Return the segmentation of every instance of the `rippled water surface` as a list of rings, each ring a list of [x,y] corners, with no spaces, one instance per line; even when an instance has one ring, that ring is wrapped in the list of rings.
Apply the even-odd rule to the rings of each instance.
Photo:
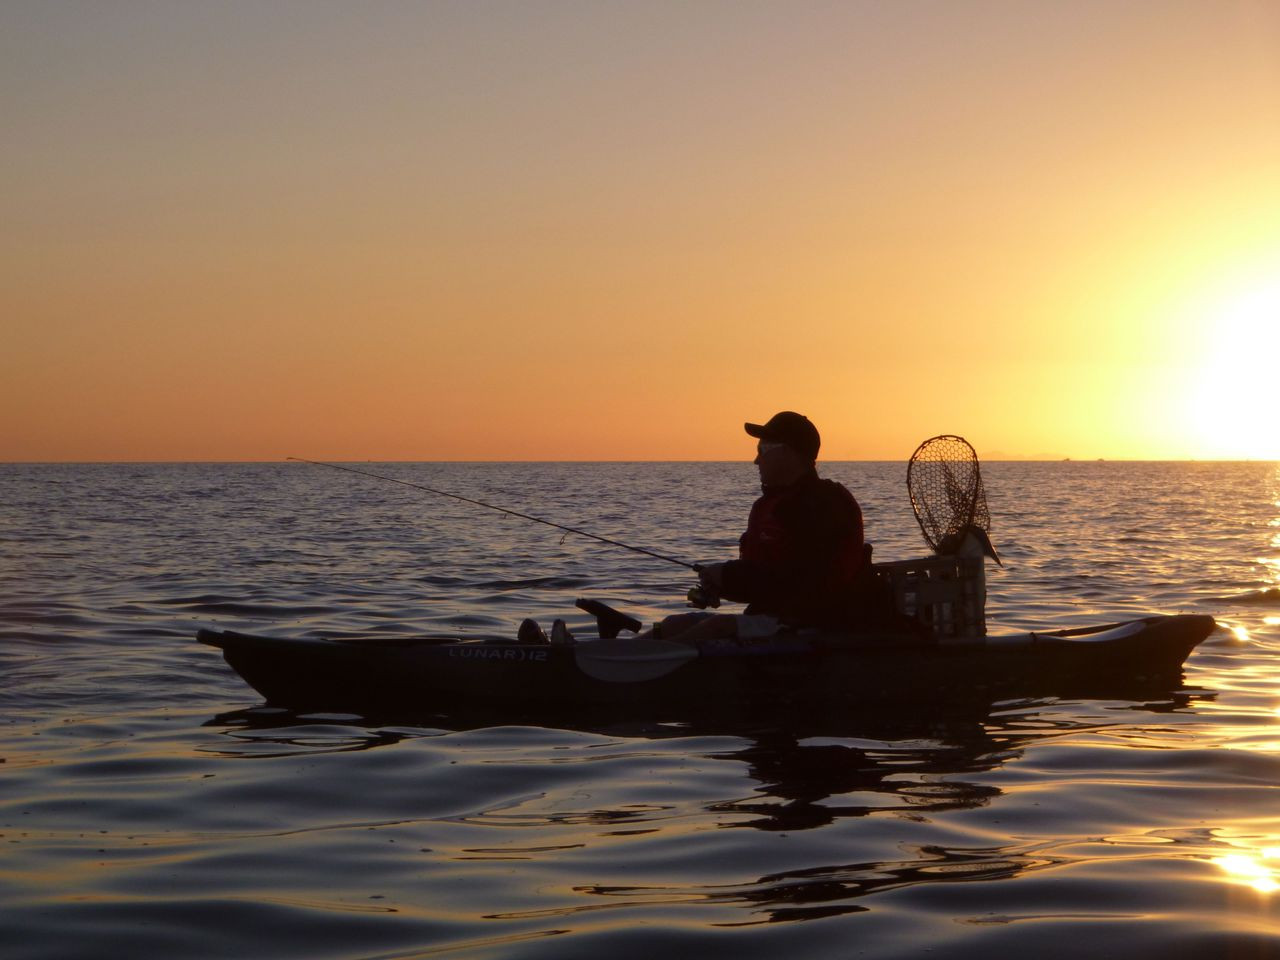
[[[77,957],[500,958],[971,956],[1280,957],[1280,475],[1275,464],[995,463],[984,468],[1003,569],[990,570],[988,618],[992,632],[1112,621],[1137,612],[1211,612],[1222,626],[1188,660],[1183,688],[1136,700],[1014,700],[961,708],[690,726],[674,715],[607,727],[568,722],[555,728],[443,716],[385,719],[270,711],[193,632],[204,626],[290,634],[353,632],[510,635],[524,615],[588,627],[572,599],[594,595],[650,619],[677,609],[689,581],[681,568],[447,499],[306,465],[0,465],[0,954],[9,959]],[[750,464],[397,464],[364,466],[694,561],[730,556],[756,488]],[[879,560],[923,555],[898,464],[825,464],[860,497]]]

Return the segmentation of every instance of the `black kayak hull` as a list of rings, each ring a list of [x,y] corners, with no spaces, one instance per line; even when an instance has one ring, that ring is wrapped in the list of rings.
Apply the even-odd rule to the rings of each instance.
[[[299,711],[340,711],[371,715],[410,714],[423,716],[462,711],[593,710],[648,717],[773,705],[822,705],[824,709],[977,697],[988,700],[1018,696],[1079,696],[1141,699],[1179,687],[1185,658],[1217,627],[1212,617],[1198,614],[1148,617],[1099,627],[937,643],[906,636],[790,634],[764,641],[696,651],[673,644],[593,640],[565,646],[465,641],[449,638],[271,638],[226,631],[199,631],[198,640],[221,649],[228,664],[272,705]]]

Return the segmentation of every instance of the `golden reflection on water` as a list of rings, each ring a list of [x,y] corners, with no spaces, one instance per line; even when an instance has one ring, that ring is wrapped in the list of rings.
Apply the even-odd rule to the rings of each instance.
[[[1224,879],[1229,883],[1251,888],[1261,894],[1268,895],[1280,892],[1280,848],[1274,837],[1267,840],[1212,859],[1213,863],[1225,874]],[[1280,556],[1257,557],[1259,563],[1269,572],[1276,583],[1280,585]],[[1280,741],[1254,741],[1243,748],[1256,752],[1273,752],[1280,749]],[[1235,638],[1240,642],[1250,641],[1249,631],[1242,625],[1231,625],[1230,629]],[[1271,546],[1280,549],[1280,515],[1267,524],[1277,530],[1270,542]],[[1263,626],[1280,626],[1280,615],[1266,615],[1261,618]],[[1280,466],[1274,476],[1276,492],[1280,495]],[[1280,719],[1280,707],[1275,707],[1273,713]],[[1275,506],[1280,511],[1280,497],[1276,497]]]
[[[1250,887],[1261,893],[1269,894],[1280,890],[1280,846],[1267,846],[1254,851],[1235,853],[1213,858],[1212,862],[1226,873],[1226,879],[1230,882]]]
[[[1269,521],[1269,526],[1277,528],[1277,532],[1270,541],[1272,546],[1280,549],[1280,515]],[[1276,496],[1274,506],[1280,512],[1280,466],[1277,466],[1273,479]],[[1275,558],[1270,561],[1274,567],[1278,582],[1280,582],[1280,558]]]

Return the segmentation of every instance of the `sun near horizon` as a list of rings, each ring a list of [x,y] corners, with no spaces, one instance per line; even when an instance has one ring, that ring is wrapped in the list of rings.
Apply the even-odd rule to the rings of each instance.
[[[0,96],[6,119],[0,271],[0,461],[203,460],[729,460],[750,456],[740,424],[794,408],[819,424],[825,460],[902,460],[928,435],[963,433],[986,459],[1280,459],[1275,386],[1280,329],[1280,6],[1266,2],[991,3],[503,3],[476,5],[208,4],[8,5],[0,12]]]

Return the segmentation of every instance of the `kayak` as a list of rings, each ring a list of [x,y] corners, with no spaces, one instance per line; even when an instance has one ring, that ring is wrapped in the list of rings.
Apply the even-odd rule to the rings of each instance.
[[[1185,658],[1217,627],[1211,616],[1184,614],[1146,617],[1098,626],[1003,635],[938,638],[919,633],[837,633],[812,629],[784,630],[763,638],[721,640],[694,646],[668,640],[601,636],[563,644],[400,636],[266,637],[230,631],[199,630],[197,640],[220,649],[227,663],[271,705],[298,711],[343,711],[375,716],[491,710],[605,711],[652,717],[776,705],[822,705],[827,709],[883,703],[933,702],[950,697],[1001,698],[1019,696],[1113,697],[1135,699],[1179,687]]]

